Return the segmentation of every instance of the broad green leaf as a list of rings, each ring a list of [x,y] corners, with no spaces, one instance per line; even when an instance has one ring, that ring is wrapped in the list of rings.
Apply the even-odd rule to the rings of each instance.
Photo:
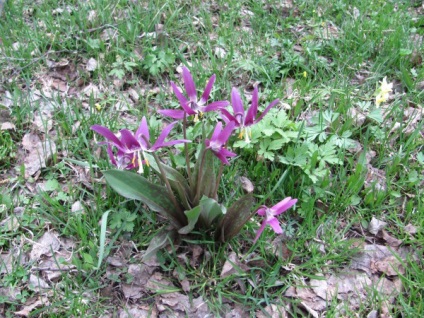
[[[173,229],[165,228],[160,231],[156,236],[154,236],[149,245],[145,253],[142,258],[142,261],[146,261],[151,257],[156,255],[157,251],[167,246],[173,241],[175,240],[177,236],[177,232]]]
[[[198,220],[202,210],[200,204],[192,209],[184,212],[187,218],[188,222],[188,224],[184,227],[180,228],[178,231],[179,234],[187,234],[191,232],[194,228]]]
[[[251,215],[251,210],[254,203],[254,198],[252,193],[250,193],[245,195],[238,200],[229,208],[224,217],[221,221],[218,229],[216,230],[215,237],[216,240],[227,241],[237,235],[245,223],[250,219]]]
[[[218,202],[214,199],[203,196],[201,200],[200,199],[200,204],[202,208],[201,215],[201,219],[204,224],[205,227],[210,227],[215,219],[225,214],[225,211],[222,210],[226,208],[218,204]]]
[[[176,170],[166,165],[162,164],[161,165],[170,184],[172,189],[177,193],[181,203],[185,209],[191,209],[190,200],[190,189],[186,179],[183,175]],[[161,173],[158,165],[154,159],[154,157],[149,154],[145,154],[145,155],[149,162],[152,169],[156,171],[160,175]]]
[[[213,199],[203,196],[199,203],[199,205],[192,209],[184,212],[187,215],[188,225],[182,228],[178,232],[181,234],[187,234],[191,232],[199,221],[201,226],[207,229],[211,226],[212,222],[218,217],[224,214],[221,206]]]
[[[154,211],[160,213],[166,217],[169,218],[172,223],[179,228],[182,224],[181,220],[177,213],[177,212],[180,207],[175,207],[170,198],[166,188],[152,183],[143,177],[130,171],[119,170],[111,169],[113,170],[102,171],[109,185],[117,192],[121,195],[127,198],[141,201]]]
[[[216,174],[214,170],[214,156],[211,151],[207,150],[204,159],[203,167],[202,171],[199,171],[201,167],[200,163],[201,159],[200,157],[195,166],[191,177],[195,180],[192,184],[191,192],[194,199],[192,202],[194,206],[198,205],[201,197],[205,196],[210,197],[214,196],[213,192],[215,187],[216,178]],[[199,172],[201,174],[200,181],[198,179]]]

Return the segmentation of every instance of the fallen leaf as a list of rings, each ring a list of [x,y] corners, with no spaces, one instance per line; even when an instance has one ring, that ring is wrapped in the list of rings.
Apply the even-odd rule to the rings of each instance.
[[[233,274],[238,273],[240,269],[243,271],[245,271],[249,269],[246,265],[241,263],[237,256],[236,252],[231,252],[228,257],[223,266],[220,277],[223,278]]]
[[[33,290],[34,291],[40,291],[44,289],[50,289],[50,285],[47,283],[41,278],[40,277],[33,274],[31,274],[29,278],[28,285],[29,283],[29,289]]]
[[[418,230],[417,231],[417,227],[416,227],[410,223],[408,224],[404,227],[404,231],[411,235],[417,234]]]
[[[97,60],[93,58],[90,58],[87,62],[86,66],[86,70],[91,72],[95,70],[96,68],[97,70],[97,64],[98,66]]]
[[[373,234],[376,235],[378,232],[386,227],[387,223],[383,221],[379,220],[374,217],[373,216],[368,226],[368,231]]]
[[[42,306],[44,307],[49,305],[50,304],[48,300],[49,299],[42,297],[44,298],[39,299],[34,302],[29,304],[25,304],[23,308],[20,311],[14,312],[15,315],[25,317],[29,317],[32,311],[37,308]]]
[[[388,276],[397,276],[399,273],[404,275],[405,271],[400,261],[394,256],[388,256],[381,260],[377,261],[373,264],[374,269]]]
[[[401,245],[403,242],[401,240],[397,239],[390,235],[387,231],[383,230],[381,231],[382,235],[381,235],[383,239],[387,242],[389,246],[393,247],[397,247]]]
[[[0,130],[16,130],[16,126],[12,123],[8,122],[3,122],[2,124],[1,122]]]
[[[28,151],[24,159],[25,173],[25,177],[27,178],[33,175],[41,169],[47,166],[47,162],[56,152],[56,146],[53,142],[48,139],[42,141],[39,136],[33,133],[28,133],[23,136],[22,144],[23,148]]]
[[[33,243],[33,247],[30,254],[30,259],[33,261],[37,261],[40,257],[42,255],[51,256],[53,252],[55,252],[59,250],[60,246],[60,242],[56,235],[51,232],[45,232],[43,236],[36,242]]]

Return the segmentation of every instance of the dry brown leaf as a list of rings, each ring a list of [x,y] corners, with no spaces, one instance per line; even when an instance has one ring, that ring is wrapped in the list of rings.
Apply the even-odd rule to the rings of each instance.
[[[397,247],[401,245],[403,242],[401,240],[397,239],[390,235],[387,231],[383,230],[382,231],[382,238],[387,242],[389,246],[393,247]]]
[[[408,224],[404,227],[405,232],[406,232],[411,235],[413,235],[417,233],[418,232],[417,227],[416,227],[410,223]]]
[[[262,311],[257,311],[256,313],[256,317],[259,318],[287,318],[289,317],[286,309],[288,305],[286,307],[284,306],[274,304],[270,304],[265,307]]]
[[[372,217],[372,219],[369,224],[368,227],[368,231],[373,234],[376,235],[378,232],[386,227],[387,223],[383,221],[379,220],[374,217]]]
[[[236,252],[231,252],[228,257],[223,266],[220,277],[223,278],[236,273],[241,269],[241,270],[245,271],[249,269],[246,265],[241,263],[237,256]]]
[[[90,72],[95,71],[93,70],[97,69],[98,64],[96,59],[92,58],[90,58],[87,62],[86,66],[86,70]]]
[[[135,284],[130,284],[122,283],[121,285],[122,291],[126,299],[130,299],[130,298],[134,299],[138,299],[142,297],[143,295],[142,293],[144,289],[143,287],[134,285]]]
[[[125,308],[120,310],[119,317],[120,318],[156,318],[158,314],[152,314],[154,313],[149,310],[141,309],[137,307],[127,307]]]
[[[16,127],[13,123],[9,122],[3,122],[2,124],[1,122],[0,130],[15,130],[16,128]]]
[[[40,277],[33,274],[31,274],[29,278],[28,285],[29,283],[29,289],[33,290],[34,291],[40,291],[44,289],[50,289],[50,285],[41,278]]]
[[[383,273],[388,276],[397,276],[399,273],[404,275],[405,271],[400,261],[394,256],[389,256],[381,260],[377,261],[373,264],[373,268],[377,271]]]
[[[60,246],[61,245],[59,240],[55,234],[51,232],[47,232],[37,241],[39,242],[33,242],[33,247],[30,254],[30,259],[33,261],[38,261],[41,255],[51,256],[53,252],[55,252],[59,250]]]
[[[37,308],[43,306],[47,306],[50,304],[49,303],[48,299],[43,297],[39,299],[34,302],[29,304],[25,304],[23,308],[20,311],[14,312],[15,315],[25,317],[29,317],[32,311]]]
[[[303,304],[312,309],[315,311],[321,311],[325,309],[327,303],[324,299],[320,297],[314,292],[309,288],[307,286],[303,287],[300,287],[290,286],[287,290],[285,294],[286,297],[291,297],[296,298],[302,300]]]
[[[375,168],[369,164],[367,164],[367,173],[366,178],[364,182],[364,187],[367,188],[374,186],[374,189],[378,191],[384,191],[387,189],[386,180],[386,174],[384,170],[379,169]]]
[[[25,177],[27,178],[33,175],[41,169],[47,166],[47,162],[56,151],[56,145],[51,141],[47,139],[43,141],[39,138],[39,136],[33,133],[28,133],[23,136],[22,144],[23,148],[28,151],[24,159],[25,171]]]
[[[203,252],[203,248],[201,246],[197,245],[193,245],[190,247],[192,254],[192,256],[190,260],[190,266],[192,266],[194,268],[198,266],[200,257],[201,256]]]

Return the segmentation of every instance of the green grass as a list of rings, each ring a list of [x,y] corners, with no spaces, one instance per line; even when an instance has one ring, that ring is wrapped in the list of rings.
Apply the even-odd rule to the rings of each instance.
[[[276,98],[289,105],[285,124],[273,124],[273,129],[282,128],[285,135],[260,136],[266,125],[259,126],[257,144],[232,149],[240,154],[225,171],[219,194],[223,202],[233,202],[241,191],[236,186],[241,175],[247,177],[254,183],[257,202],[271,192],[286,170],[288,175],[265,203],[270,206],[287,196],[300,199],[297,206],[283,216],[284,240],[277,244],[273,233],[268,228],[253,249],[252,242],[260,219],[248,223],[238,236],[227,244],[218,245],[202,234],[185,238],[175,248],[159,251],[160,271],[182,291],[181,279],[188,279],[191,289],[186,293],[191,299],[202,296],[215,316],[225,315],[237,303],[253,316],[270,304],[292,303],[290,314],[295,317],[306,315],[295,299],[282,297],[288,288],[321,274],[338,273],[359,251],[356,244],[366,239],[357,232],[375,217],[388,223],[386,230],[416,252],[404,261],[405,273],[400,276],[405,289],[395,300],[392,315],[419,316],[424,312],[422,304],[424,284],[422,257],[423,251],[424,200],[423,189],[424,154],[423,121],[403,114],[408,108],[423,109],[423,95],[419,83],[424,81],[423,54],[423,25],[414,1],[295,1],[294,7],[285,11],[277,1],[219,1],[209,4],[202,1],[93,1],[89,2],[52,0],[37,2],[8,0],[4,5],[0,26],[0,104],[5,104],[5,90],[12,95],[12,106],[0,106],[0,123],[13,122],[16,130],[0,130],[0,218],[5,220],[16,214],[19,224],[12,230],[0,226],[0,250],[6,254],[16,249],[29,254],[32,241],[36,241],[48,230],[75,242],[69,263],[76,267],[51,284],[50,307],[35,309],[34,316],[52,317],[112,314],[125,307],[126,300],[119,291],[118,297],[103,293],[107,285],[117,289],[127,276],[127,267],[120,268],[114,276],[108,275],[106,262],[97,268],[100,239],[100,219],[105,211],[110,211],[106,251],[112,255],[129,239],[139,251],[145,250],[153,236],[167,223],[137,202],[128,201],[116,194],[103,182],[101,170],[110,167],[105,151],[99,152],[90,125],[102,124],[114,131],[124,128],[135,129],[143,115],[157,118],[153,125],[158,132],[162,121],[156,109],[179,107],[169,88],[169,80],[180,81],[175,71],[180,64],[189,65],[200,90],[212,73],[217,75],[212,99],[228,99],[233,86],[250,92],[253,83],[260,82],[260,104],[265,105]],[[14,299],[0,295],[0,311],[10,318],[37,292],[27,287],[33,262],[13,265],[10,272],[0,274],[5,287],[15,288],[20,294]],[[58,151],[37,175],[27,178],[23,166],[22,137],[31,132],[54,139]],[[387,117],[381,122],[370,114],[362,125],[357,125],[350,112],[374,101],[376,89],[384,77],[394,85],[395,97],[387,102]],[[233,275],[221,277],[222,267],[232,250],[248,260],[249,271],[239,267]],[[364,187],[369,171],[369,164],[385,173],[384,191]],[[355,313],[365,317],[371,309],[381,310],[385,297],[374,291]],[[41,133],[34,126],[34,117],[47,109],[54,124],[50,133]],[[327,143],[331,139],[343,136],[359,143],[363,149],[357,153]],[[328,303],[327,316],[332,318],[345,306],[345,315],[353,314],[347,306],[334,299]],[[199,245],[204,251],[197,264],[189,264],[193,245]],[[52,88],[50,80],[59,78],[68,84],[66,94]],[[132,251],[126,258],[127,263],[139,264],[141,252]],[[99,95],[79,92],[90,83],[99,88]],[[156,296],[152,292],[133,302],[152,304]],[[127,222],[119,219],[123,209],[139,216]],[[87,71],[84,66],[91,57],[99,63],[95,71]],[[267,149],[264,140],[286,140],[274,149]],[[69,68],[48,68],[51,62],[67,61]],[[53,189],[38,191],[39,184],[52,179]],[[412,237],[404,228],[410,223],[419,230]],[[72,212],[72,205],[79,200],[84,211]],[[129,87],[139,94],[139,99],[129,99]],[[220,59],[214,52],[218,46],[227,54]],[[127,105],[127,110],[121,111],[116,108],[117,101]],[[372,150],[376,155],[367,162],[365,154]],[[176,167],[185,162],[175,154]],[[273,159],[258,160],[258,153]],[[24,207],[24,213],[15,214],[17,207]],[[33,93],[42,96],[34,102]],[[290,150],[296,157],[289,161]],[[312,126],[305,123],[314,117]]]

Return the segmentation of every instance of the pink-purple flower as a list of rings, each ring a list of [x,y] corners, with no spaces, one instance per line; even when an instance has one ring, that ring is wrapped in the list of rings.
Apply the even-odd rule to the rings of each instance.
[[[227,101],[217,101],[207,104],[209,96],[216,78],[215,74],[211,76],[199,101],[198,99],[196,87],[190,72],[186,67],[183,67],[183,77],[185,89],[188,99],[184,96],[174,82],[171,81],[171,86],[183,109],[184,110],[173,110],[169,109],[157,111],[161,114],[176,119],[183,119],[185,114],[190,116],[195,114],[195,120],[205,112],[213,111],[228,106],[229,102]]]
[[[235,122],[236,126],[240,128],[239,138],[245,137],[246,142],[250,142],[251,132],[249,127],[257,123],[266,115],[269,110],[280,101],[277,99],[270,103],[262,113],[257,118],[258,108],[258,88],[255,86],[253,93],[251,106],[249,108],[246,113],[239,93],[236,88],[232,88],[231,98],[231,102],[234,114],[230,114],[226,109],[221,109],[222,117],[225,122]]]
[[[229,160],[228,162],[227,157],[234,157],[237,155],[230,151],[225,148],[227,141],[235,127],[235,122],[229,122],[223,130],[222,127],[222,122],[218,122],[210,139],[205,139],[206,148],[211,150],[216,157],[224,164],[229,165]]]
[[[290,197],[288,197],[273,206],[273,207],[269,208],[265,206],[261,206],[257,211],[259,215],[265,217],[260,227],[257,232],[254,242],[255,243],[258,239],[264,230],[266,225],[270,225],[274,232],[282,235],[283,231],[278,220],[276,216],[284,212],[296,204],[297,200]]]
[[[163,129],[156,141],[152,146],[150,142],[150,134],[146,118],[143,116],[141,123],[135,134],[126,129],[120,130],[120,139],[111,131],[106,127],[99,125],[93,125],[91,129],[103,136],[108,140],[102,143],[108,144],[108,153],[112,163],[120,168],[133,169],[131,168],[139,167],[139,172],[143,172],[143,163],[150,165],[145,157],[144,152],[152,152],[164,147],[172,146],[176,144],[190,142],[189,140],[179,139],[180,140],[165,141],[171,130],[177,123],[176,121],[170,124]],[[112,146],[115,146],[118,150],[115,156],[112,150]]]

